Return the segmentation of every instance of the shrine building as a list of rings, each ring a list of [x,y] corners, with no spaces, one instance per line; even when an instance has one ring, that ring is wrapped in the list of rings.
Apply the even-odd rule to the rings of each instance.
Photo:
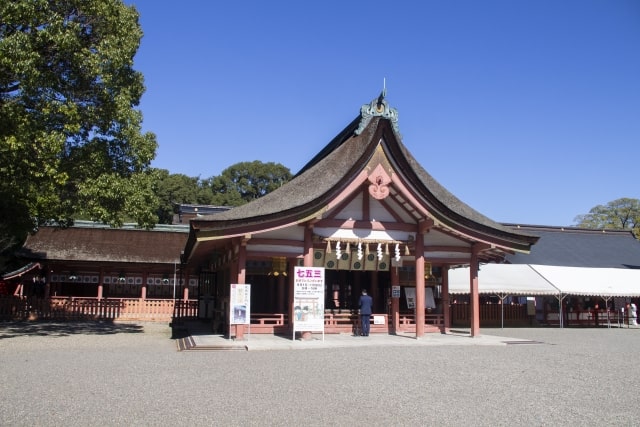
[[[199,316],[213,319],[214,327],[236,337],[243,337],[249,327],[251,333],[285,333],[292,330],[293,308],[293,272],[295,266],[325,267],[325,332],[350,331],[361,290],[366,288],[374,300],[373,333],[414,333],[417,338],[429,332],[446,332],[450,329],[448,269],[461,266],[469,267],[469,300],[471,337],[479,334],[478,270],[481,263],[502,263],[507,255],[528,254],[539,237],[495,222],[462,202],[436,181],[412,155],[402,141],[398,127],[398,112],[390,107],[383,94],[360,109],[360,114],[299,171],[292,180],[276,190],[245,205],[208,215],[201,215],[190,220],[189,234],[181,261],[186,270],[199,273]],[[251,325],[227,325],[231,283],[251,285]]]

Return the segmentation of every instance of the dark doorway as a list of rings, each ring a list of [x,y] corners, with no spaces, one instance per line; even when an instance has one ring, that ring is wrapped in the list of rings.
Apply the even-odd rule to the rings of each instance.
[[[390,294],[390,274],[386,271],[360,271],[338,270],[325,270],[325,282],[326,286],[325,299],[325,307],[337,312],[348,311],[358,309],[358,303],[362,289],[367,289],[368,293],[374,298],[374,312],[383,313],[387,311],[387,301]]]

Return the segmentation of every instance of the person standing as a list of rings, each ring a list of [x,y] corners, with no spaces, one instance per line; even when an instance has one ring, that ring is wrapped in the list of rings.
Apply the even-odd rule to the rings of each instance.
[[[370,329],[370,318],[372,314],[372,310],[373,302],[372,297],[367,294],[367,290],[363,288],[362,293],[360,298],[359,303],[362,336],[368,336]]]

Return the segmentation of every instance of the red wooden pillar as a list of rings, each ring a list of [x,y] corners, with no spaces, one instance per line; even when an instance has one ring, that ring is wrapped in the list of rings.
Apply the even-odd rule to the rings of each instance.
[[[391,305],[392,327],[392,333],[396,334],[400,331],[399,318],[399,297],[395,297],[391,296]],[[393,290],[393,286],[399,286],[399,277],[397,267],[391,267],[391,284]]]
[[[289,332],[293,332],[294,310],[294,302],[293,298],[294,292],[294,270],[295,266],[291,263],[289,263],[288,268],[288,290],[287,303],[288,323],[290,328]],[[305,264],[306,262],[306,256],[305,258]]]
[[[141,300],[146,300],[147,296],[147,285],[148,287],[146,280],[143,280],[143,282],[141,288],[141,294],[140,296]]]
[[[182,295],[180,295],[177,292],[174,298],[177,299],[181,299],[184,301],[188,301],[189,295],[189,282],[190,276],[188,272],[183,270],[182,266],[180,269],[180,274],[181,275],[177,276],[182,278]],[[174,264],[174,272],[177,267],[177,265],[178,264]],[[179,280],[181,279],[176,279]]]
[[[305,228],[304,235],[304,250],[303,254],[304,260],[304,267],[313,267],[313,227],[310,225]]]
[[[470,329],[471,337],[479,336],[479,299],[478,276],[478,270],[479,264],[477,251],[474,247],[472,251],[470,266],[470,297],[471,301],[470,308],[471,312],[470,319]]]
[[[424,268],[425,264],[424,255],[424,235],[420,230],[416,235],[416,239],[415,243],[416,251],[415,258],[416,300],[415,304],[416,308],[415,316],[416,330],[416,338],[424,337],[425,325],[425,272]]]
[[[98,287],[97,290],[97,299],[100,300],[103,298],[103,283],[104,275],[102,270],[100,270]]]
[[[448,285],[448,277],[449,265],[443,265],[442,268],[441,277],[442,281],[441,286],[441,291],[443,311],[444,325],[444,332],[449,332],[451,326],[450,305],[450,299]]]

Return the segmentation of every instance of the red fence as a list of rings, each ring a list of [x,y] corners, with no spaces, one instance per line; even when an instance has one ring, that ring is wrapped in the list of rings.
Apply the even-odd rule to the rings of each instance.
[[[48,299],[29,297],[6,296],[0,298],[0,320],[107,320],[136,321],[171,321],[173,317],[195,317],[197,313],[197,300],[176,301],[169,299],[104,298],[52,297]]]
[[[497,326],[501,326],[504,318],[504,326],[529,326],[534,319],[527,315],[527,306],[523,304],[480,304],[479,310],[480,327]],[[470,304],[452,304],[450,307],[452,326],[463,326],[468,327],[470,324]]]

